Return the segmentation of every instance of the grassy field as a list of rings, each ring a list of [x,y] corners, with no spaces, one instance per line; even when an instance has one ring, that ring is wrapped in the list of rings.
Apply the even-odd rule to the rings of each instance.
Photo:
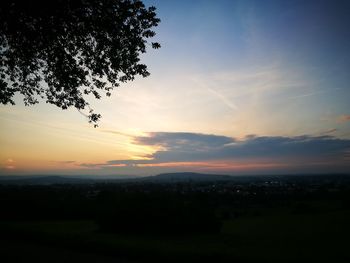
[[[327,209],[314,210],[310,212],[297,213],[284,209],[277,208],[268,210],[261,215],[252,215],[224,221],[223,227],[220,234],[210,235],[170,236],[146,236],[109,234],[100,232],[97,225],[92,221],[64,221],[0,222],[0,228],[2,235],[2,252],[6,251],[6,244],[5,240],[9,238],[12,250],[18,241],[18,248],[23,250],[28,243],[27,249],[34,244],[47,246],[40,249],[41,253],[51,255],[50,249],[62,250],[63,252],[57,254],[78,253],[69,258],[84,257],[87,252],[108,257],[95,262],[109,262],[109,257],[115,257],[122,260],[140,262],[149,261],[198,262],[204,259],[219,262],[339,262],[350,262],[349,245],[350,223],[350,210],[337,209],[336,204],[324,203],[323,207],[327,206]],[[312,206],[317,207],[318,203]]]

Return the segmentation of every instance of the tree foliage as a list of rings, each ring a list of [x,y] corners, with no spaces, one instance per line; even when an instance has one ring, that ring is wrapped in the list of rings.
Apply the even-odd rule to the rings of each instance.
[[[88,102],[89,97],[100,99],[102,95],[110,96],[113,89],[122,83],[133,80],[137,74],[145,77],[149,75],[146,65],[140,62],[140,54],[147,52],[145,47],[160,48],[159,43],[148,40],[156,35],[152,29],[157,26],[160,21],[155,12],[155,7],[146,7],[141,0],[61,0],[39,1],[1,0],[0,8],[0,104],[14,104],[14,94],[23,94],[25,105],[31,105],[39,102],[40,97],[47,102],[63,109],[74,107],[82,112],[87,112],[86,116],[95,126],[100,116],[91,109]]]

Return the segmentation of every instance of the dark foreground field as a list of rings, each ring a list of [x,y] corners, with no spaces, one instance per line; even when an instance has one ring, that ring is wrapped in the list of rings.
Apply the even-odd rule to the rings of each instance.
[[[0,246],[1,262],[145,262],[242,262],[350,262],[349,240],[350,234],[350,211],[348,186],[326,186],[310,191],[310,186],[304,187],[295,186],[298,190],[287,190],[280,186],[276,188],[264,187],[258,192],[256,186],[240,186],[240,192],[235,190],[235,194],[224,191],[198,192],[202,187],[173,193],[169,195],[151,186],[137,186],[137,191],[133,186],[127,191],[121,191],[119,187],[99,186],[99,189],[107,187],[109,193],[119,193],[115,195],[106,195],[102,198],[107,189],[95,191],[93,195],[81,195],[87,189],[74,187],[67,190],[67,186],[54,186],[39,189],[35,188],[36,197],[33,197],[33,187],[21,189],[21,195],[14,196],[18,188],[2,187],[1,203],[11,200],[11,206],[17,205],[21,209],[20,203],[26,203],[25,214],[7,205],[3,206],[2,213]],[[162,231],[157,231],[157,226],[150,223],[149,217],[156,221],[152,215],[161,216],[163,220],[167,220],[169,210],[165,213],[155,212],[154,207],[163,207],[164,203],[174,199],[183,200],[185,204],[193,202],[213,212],[221,227],[216,231],[167,231],[167,228],[176,227],[177,221],[161,223]],[[121,200],[129,205],[142,199],[153,202],[152,206],[146,206],[146,210],[141,209],[139,213],[134,213],[132,207],[114,210],[119,212],[123,211],[123,224],[107,230],[114,219],[117,225],[120,221],[115,213],[104,214],[112,219],[107,228],[96,213],[105,201],[106,196],[112,200],[103,210],[113,210],[111,204]],[[203,228],[212,226],[203,218],[204,223],[198,222]],[[45,195],[48,200],[55,200],[50,208],[50,203],[42,199]],[[25,202],[23,195],[30,195],[32,200]],[[128,224],[124,219],[129,217],[132,224]],[[189,185],[177,186],[188,189]],[[73,213],[74,206],[79,213]],[[177,205],[175,211],[183,207]],[[184,215],[183,209],[178,213]],[[142,226],[133,228],[134,224]],[[253,189],[253,195],[248,194]],[[82,213],[90,210],[91,213]],[[181,223],[180,227],[187,226]],[[242,196],[241,191],[246,191]],[[45,211],[50,214],[45,216]]]

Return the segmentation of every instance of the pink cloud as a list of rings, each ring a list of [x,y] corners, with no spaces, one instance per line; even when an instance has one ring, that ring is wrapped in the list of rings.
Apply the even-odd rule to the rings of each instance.
[[[350,121],[350,114],[345,114],[347,115],[342,115],[337,118],[337,122],[343,123],[346,122]]]

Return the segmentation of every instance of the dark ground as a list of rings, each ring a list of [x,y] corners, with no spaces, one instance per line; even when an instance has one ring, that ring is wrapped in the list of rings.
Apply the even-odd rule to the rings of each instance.
[[[0,262],[204,262],[350,262],[349,242],[350,230],[350,186],[348,179],[337,180],[324,178],[313,180],[264,181],[239,183],[226,182],[166,184],[116,184],[29,186],[0,186],[1,219],[0,224]]]

